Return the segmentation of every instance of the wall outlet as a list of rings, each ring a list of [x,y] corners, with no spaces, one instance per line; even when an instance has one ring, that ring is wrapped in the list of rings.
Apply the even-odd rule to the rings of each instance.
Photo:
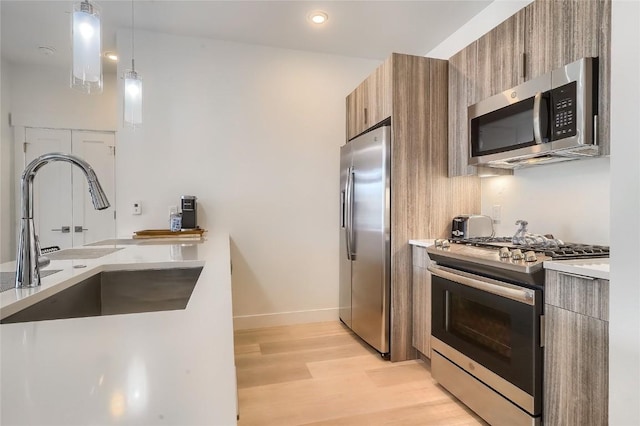
[[[139,201],[135,201],[132,206],[132,215],[141,215],[142,210],[141,209],[141,204]]]
[[[495,224],[499,224],[501,220],[501,205],[493,205],[492,209],[492,213],[493,223]]]

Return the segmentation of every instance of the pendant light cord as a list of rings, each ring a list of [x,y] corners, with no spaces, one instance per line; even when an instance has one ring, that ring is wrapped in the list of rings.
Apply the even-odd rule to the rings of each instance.
[[[132,0],[131,5],[132,13],[131,11],[132,19],[132,71],[135,72],[134,55],[135,52],[134,47],[135,43],[134,18],[134,0]]]

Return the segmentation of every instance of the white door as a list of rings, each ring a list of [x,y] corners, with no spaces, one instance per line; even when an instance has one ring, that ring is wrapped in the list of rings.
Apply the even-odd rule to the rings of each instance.
[[[111,133],[105,133],[73,130],[72,135],[72,153],[85,160],[92,166],[111,205],[108,209],[98,211],[94,209],[85,176],[79,168],[73,166],[73,224],[72,228],[73,234],[73,246],[78,246],[115,237],[116,233],[115,224],[115,135]]]
[[[34,220],[41,247],[57,246],[67,248],[115,237],[115,135],[111,133],[84,131],[28,128],[24,130],[26,135],[25,158],[27,163],[44,153],[57,152],[72,153],[88,162],[94,170],[111,204],[109,209],[98,211],[94,209],[83,172],[75,166],[65,162],[52,162],[41,168],[34,179]]]
[[[71,230],[72,222],[72,176],[70,163],[55,162],[46,165],[37,172],[33,184],[33,193],[34,203],[33,208],[35,229],[40,241],[40,247],[57,246],[61,248],[72,247],[73,242]],[[27,164],[41,155],[52,152],[71,152],[71,130],[64,130],[26,128],[25,133],[25,159]]]

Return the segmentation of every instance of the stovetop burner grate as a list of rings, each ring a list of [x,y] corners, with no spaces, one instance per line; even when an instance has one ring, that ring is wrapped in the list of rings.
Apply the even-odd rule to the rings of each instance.
[[[502,247],[513,249],[517,248],[526,251],[531,250],[545,255],[555,260],[590,258],[598,258],[609,257],[609,247],[605,246],[571,243],[565,243],[550,247],[546,247],[542,245],[525,245],[513,244],[511,237],[477,237],[479,238],[459,239],[454,239],[450,241],[453,243],[463,244],[498,249]]]

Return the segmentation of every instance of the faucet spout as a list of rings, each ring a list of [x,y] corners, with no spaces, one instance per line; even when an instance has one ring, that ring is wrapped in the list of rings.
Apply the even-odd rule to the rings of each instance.
[[[61,161],[70,163],[80,168],[86,177],[92,202],[96,210],[102,210],[111,206],[92,167],[84,160],[74,155],[63,153],[48,153],[37,158],[27,165],[21,176],[21,219],[18,249],[17,253],[15,288],[35,287],[40,285],[40,272],[38,262],[40,254],[40,248],[38,238],[35,233],[33,217],[33,181],[39,169],[50,162]]]

